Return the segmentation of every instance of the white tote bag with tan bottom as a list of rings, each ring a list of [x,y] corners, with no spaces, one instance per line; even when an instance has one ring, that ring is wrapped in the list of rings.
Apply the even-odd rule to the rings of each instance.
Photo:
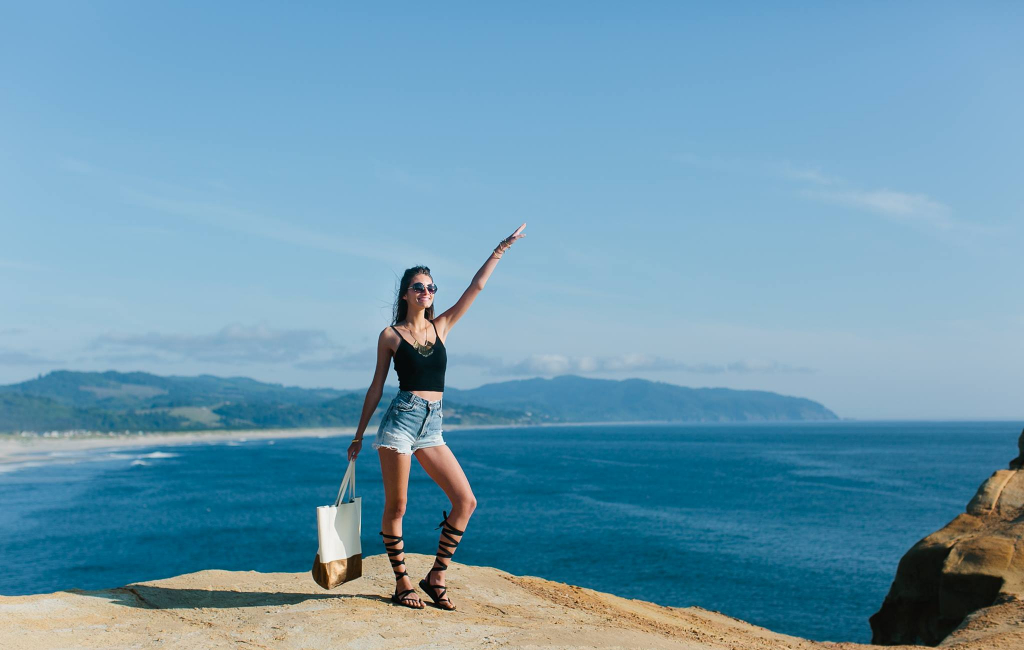
[[[354,496],[355,486],[355,460],[351,460],[341,484],[334,506],[322,506],[317,508],[318,549],[312,570],[313,579],[324,589],[331,589],[339,585],[362,576],[361,536],[361,498]]]

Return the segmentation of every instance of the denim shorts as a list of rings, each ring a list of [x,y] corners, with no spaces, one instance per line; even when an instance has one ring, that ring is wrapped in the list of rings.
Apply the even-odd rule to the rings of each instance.
[[[392,401],[379,426],[373,449],[386,448],[393,449],[402,454],[410,454],[422,448],[445,445],[442,435],[442,400],[428,401],[408,391],[400,391]]]

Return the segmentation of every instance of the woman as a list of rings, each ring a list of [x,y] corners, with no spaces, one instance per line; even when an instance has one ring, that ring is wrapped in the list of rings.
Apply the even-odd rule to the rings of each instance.
[[[476,506],[476,500],[462,468],[442,438],[441,409],[447,358],[444,342],[454,325],[466,312],[484,286],[504,252],[522,235],[525,223],[496,247],[456,304],[439,316],[434,317],[433,297],[437,289],[427,267],[414,267],[404,272],[395,304],[393,324],[381,332],[378,342],[375,375],[366,396],[356,435],[348,450],[348,460],[354,460],[360,451],[365,428],[381,399],[390,361],[393,357],[400,390],[392,401],[380,424],[373,447],[378,450],[385,492],[385,505],[380,533],[397,579],[396,592],[391,598],[393,603],[417,609],[425,606],[413,588],[404,564],[402,518],[405,512],[411,456],[415,455],[425,470],[451,500],[451,513],[444,512],[438,549],[433,566],[418,584],[441,609],[454,610],[455,606],[447,595],[444,572],[449,567],[442,559],[450,559]]]

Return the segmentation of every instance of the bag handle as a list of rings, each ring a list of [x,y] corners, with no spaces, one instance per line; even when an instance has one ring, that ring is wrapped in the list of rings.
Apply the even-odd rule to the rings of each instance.
[[[335,504],[336,507],[342,503],[346,492],[346,487],[350,487],[348,494],[348,502],[354,501],[355,497],[355,458],[349,462],[347,470],[342,480],[338,495]]]

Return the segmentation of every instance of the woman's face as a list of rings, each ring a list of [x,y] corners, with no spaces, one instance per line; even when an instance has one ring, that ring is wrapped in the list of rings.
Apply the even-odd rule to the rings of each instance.
[[[408,288],[404,297],[410,305],[416,305],[423,309],[430,307],[433,301],[433,295],[429,291],[417,292],[411,287],[417,283],[421,283],[425,287],[433,283],[432,279],[429,275],[423,274],[416,274],[411,280]]]

